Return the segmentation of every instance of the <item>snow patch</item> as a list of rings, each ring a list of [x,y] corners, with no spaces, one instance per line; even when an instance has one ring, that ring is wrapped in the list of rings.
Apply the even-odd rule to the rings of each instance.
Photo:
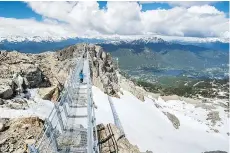
[[[220,133],[208,132],[209,128],[206,124],[207,123],[206,118],[207,112],[201,108],[195,108],[194,105],[186,103],[182,101],[174,100],[165,102],[162,98],[152,99],[145,97],[145,102],[142,102],[129,92],[123,91],[124,94],[119,97],[121,98],[112,98],[115,107],[120,119],[121,123],[123,126],[126,136],[132,144],[137,145],[140,149],[142,151],[150,150],[154,152],[161,153],[200,153],[205,151],[218,150],[228,151],[228,137],[226,133],[229,124],[228,119],[224,114],[224,112],[221,107],[219,108],[221,118],[223,119],[223,124],[219,126]],[[98,87],[92,87],[94,101],[98,108],[96,111],[96,115],[97,123],[113,123],[113,118],[107,95],[102,92]],[[163,111],[173,113],[180,121],[180,126],[178,130],[174,128],[171,122],[163,112]],[[161,107],[157,108],[155,104],[157,104]]]
[[[29,117],[36,116],[42,119],[44,119],[49,116],[50,113],[54,106],[54,105],[51,101],[47,100],[45,100],[41,99],[37,93],[37,89],[30,89],[29,91],[31,95],[31,97],[28,101],[29,108],[25,110],[20,110],[5,108],[0,108],[0,118],[14,118]]]

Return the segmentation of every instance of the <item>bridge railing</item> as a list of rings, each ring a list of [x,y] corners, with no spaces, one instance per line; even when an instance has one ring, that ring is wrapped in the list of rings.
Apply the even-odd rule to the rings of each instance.
[[[62,133],[65,128],[65,126],[64,121],[66,124],[67,120],[66,115],[65,103],[68,103],[71,99],[74,91],[73,89],[77,87],[79,84],[79,80],[77,83],[79,76],[78,76],[83,64],[83,55],[82,55],[79,60],[72,72],[67,79],[64,86],[64,90],[62,91],[60,97],[59,95],[58,103],[55,103],[53,108],[51,111],[49,116],[45,119],[45,123],[41,131],[38,135],[35,140],[35,144],[29,145],[29,150],[31,153],[48,152],[57,152],[58,150],[58,145],[56,140],[56,136],[58,133]],[[61,106],[65,105],[64,106],[64,107]]]
[[[87,153],[99,153],[98,139],[97,132],[96,122],[95,109],[94,111],[95,105],[93,101],[92,92],[92,84],[90,76],[89,58],[89,54],[87,51],[87,62],[85,63],[89,64],[87,66],[87,99],[88,103],[87,107],[88,117],[88,127],[87,132],[88,130],[87,142],[88,148]]]
[[[125,135],[125,133],[122,125],[117,112],[114,105],[112,100],[110,96],[108,96],[108,100],[110,104],[113,116],[115,125],[117,125],[115,126],[119,128],[117,129],[119,129],[121,133],[120,137],[124,137]]]

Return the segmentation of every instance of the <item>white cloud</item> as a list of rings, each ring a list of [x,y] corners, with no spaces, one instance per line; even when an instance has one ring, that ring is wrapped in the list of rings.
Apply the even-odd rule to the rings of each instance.
[[[32,19],[23,19],[5,18],[0,17],[0,37],[1,39],[15,37],[21,37],[26,38],[30,37],[39,36],[45,39],[49,38],[58,39],[62,37],[67,37],[71,38],[72,37],[76,37],[77,35],[68,25],[64,25],[54,24],[50,22],[46,23],[47,22],[37,22],[36,20]]]
[[[141,1],[138,3],[143,4],[158,3],[166,3],[170,5],[171,6],[177,6],[186,7],[197,6],[206,5],[210,4],[217,3],[216,1]]]
[[[166,9],[149,10],[144,12],[140,11],[142,6],[135,2],[107,2],[107,8],[100,10],[98,2],[85,2],[82,1],[78,2],[28,2],[28,5],[37,13],[42,15],[44,19],[41,23],[32,19],[23,20],[19,19],[14,19],[0,18],[0,32],[1,36],[12,35],[29,35],[64,37],[68,37],[88,35],[88,36],[97,35],[139,35],[154,34],[166,36],[181,36],[185,37],[189,36],[196,37],[210,37],[224,39],[229,38],[229,19],[225,16],[224,12],[219,11],[215,7],[207,5],[186,7],[173,7],[172,9],[164,10]]]
[[[185,7],[198,6],[206,5],[216,3],[218,2],[213,1],[170,1],[172,2],[167,2],[169,5],[174,6],[181,6]]]

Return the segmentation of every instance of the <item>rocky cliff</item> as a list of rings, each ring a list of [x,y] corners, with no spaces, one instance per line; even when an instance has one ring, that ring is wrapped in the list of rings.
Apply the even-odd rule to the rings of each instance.
[[[99,148],[101,153],[140,153],[140,152],[137,146],[132,145],[128,140],[128,139],[122,136],[121,133],[121,132],[115,125],[111,124],[103,125],[105,124],[100,124],[97,126],[99,143]]]
[[[89,57],[91,76],[93,85],[94,85],[100,88],[101,90],[110,95],[116,95],[119,90],[118,79],[117,74],[116,76],[116,71],[113,65],[113,61],[111,56],[110,54],[105,52],[100,46],[89,44],[80,44],[72,46],[61,50],[56,53],[57,58],[59,61],[63,61],[65,63],[70,63],[70,60],[75,61],[72,59],[74,59],[84,51],[89,51],[89,53],[90,57]]]
[[[91,45],[83,44],[77,44],[79,45],[74,45],[55,52],[47,52],[39,54],[30,54],[20,53],[16,51],[9,52],[7,51],[0,51],[0,91],[0,98],[6,99],[11,98],[19,92],[23,92],[25,88],[35,88],[54,87],[58,88],[59,93],[61,89],[61,85],[63,85],[69,73],[76,64],[83,51],[88,50],[90,54],[90,66],[92,81],[95,86],[97,86],[106,93],[110,95],[116,95],[119,89],[118,80],[113,64],[112,58],[109,54],[104,52],[100,46]],[[53,92],[55,90],[49,90]],[[44,96],[47,97],[47,95]]]
[[[35,142],[35,139],[37,135],[42,129],[43,125],[43,121],[36,117],[33,117],[29,118],[9,119],[0,119],[0,152],[3,153],[27,153],[28,151],[27,144],[31,144]]]

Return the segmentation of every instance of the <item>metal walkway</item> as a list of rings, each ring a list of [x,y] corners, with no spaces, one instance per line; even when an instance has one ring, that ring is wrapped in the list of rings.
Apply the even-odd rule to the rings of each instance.
[[[65,83],[65,87],[60,97],[59,102],[55,104],[54,108],[45,122],[43,129],[36,139],[35,143],[29,146],[29,151],[32,153],[99,153],[97,138],[96,120],[95,116],[94,105],[92,98],[92,88],[90,76],[89,63],[89,55],[87,51],[84,51],[79,59],[77,64],[72,73]],[[83,69],[84,78],[84,82],[80,84],[79,73]],[[83,54],[88,55],[84,60]]]

